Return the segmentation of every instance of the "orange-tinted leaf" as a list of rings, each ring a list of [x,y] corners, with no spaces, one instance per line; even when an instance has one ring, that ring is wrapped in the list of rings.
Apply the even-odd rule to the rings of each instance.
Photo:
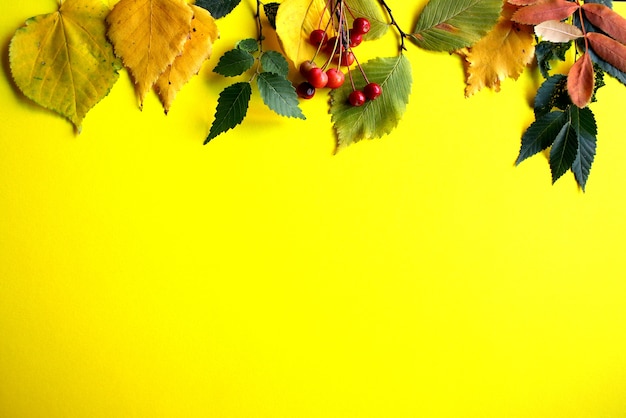
[[[598,55],[601,58],[621,71],[626,73],[626,46],[603,34],[593,32],[586,35],[591,47]]]
[[[594,25],[620,42],[626,43],[626,19],[613,10],[603,4],[593,3],[586,3],[582,6],[585,13],[586,18]]]
[[[500,82],[508,77],[517,79],[534,57],[534,38],[532,30],[529,26],[522,26],[510,20],[511,15],[517,10],[516,6],[505,4],[500,19],[494,28],[483,38],[477,42],[465,52],[467,77],[466,96],[470,96],[485,87],[494,88],[497,92],[500,88]]]
[[[508,0],[508,3],[514,5],[520,6],[524,6],[528,5],[535,4],[545,1],[546,0]]]
[[[567,79],[567,87],[568,93],[573,103],[580,108],[583,108],[587,106],[591,100],[593,94],[595,79],[593,64],[589,54],[585,53],[574,63],[569,72]]]
[[[559,21],[569,17],[580,7],[577,3],[570,2],[566,0],[550,0],[550,1],[528,5],[520,9],[512,16],[512,20],[521,24],[534,25],[550,20],[557,20]]]
[[[192,21],[190,38],[185,44],[183,54],[177,57],[172,64],[160,76],[155,85],[158,94],[167,114],[178,92],[189,80],[193,76],[198,73],[202,65],[211,55],[213,42],[218,38],[219,32],[215,21],[209,12],[202,8],[195,6],[191,6],[194,13],[194,17]]]
[[[183,47],[189,36],[193,12],[189,5],[183,0],[121,0],[113,9],[106,19],[109,24],[108,35],[114,46],[116,54],[121,57],[126,67],[130,70],[136,85],[141,102],[158,78],[183,51]]]

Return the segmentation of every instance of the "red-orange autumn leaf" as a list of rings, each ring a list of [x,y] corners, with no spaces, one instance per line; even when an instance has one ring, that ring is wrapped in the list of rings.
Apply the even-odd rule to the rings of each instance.
[[[626,43],[626,19],[613,10],[603,4],[589,3],[585,3],[582,7],[585,12],[585,15],[588,21],[600,29],[620,42]]]
[[[535,4],[545,1],[546,0],[508,0],[508,3],[514,5],[520,6],[524,6],[528,5]]]
[[[598,55],[601,58],[621,71],[626,73],[626,46],[603,34],[593,32],[587,33],[586,37],[591,47]]]
[[[526,6],[520,9],[512,16],[511,20],[522,24],[535,25],[550,20],[562,20],[571,16],[580,6],[576,3],[570,2],[566,0],[551,0],[546,2],[538,3]]]
[[[593,94],[595,79],[593,64],[589,54],[585,53],[574,63],[569,72],[567,79],[567,87],[568,93],[573,103],[580,108],[583,108],[587,106],[591,100]]]
[[[467,76],[466,81],[467,85],[465,93],[468,97],[485,87],[492,88],[498,91],[500,87],[500,82],[508,77],[517,79],[534,57],[534,35],[530,26],[522,26],[509,20],[518,7],[505,3],[500,19],[494,28],[484,37],[477,42],[470,48],[460,53],[465,54]]]

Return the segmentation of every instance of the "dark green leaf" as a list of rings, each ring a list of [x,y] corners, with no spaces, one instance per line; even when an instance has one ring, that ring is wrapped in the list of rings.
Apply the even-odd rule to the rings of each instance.
[[[331,109],[332,121],[338,137],[338,150],[360,140],[377,138],[389,133],[396,127],[405,112],[411,90],[412,78],[410,61],[401,54],[399,57],[381,58],[374,59],[362,65],[364,71],[370,81],[378,83],[382,88],[382,95],[374,100],[369,100],[361,107],[351,106],[347,99],[352,91],[351,83],[347,82],[341,87],[331,91]],[[362,89],[366,83],[359,71],[353,71],[354,81],[357,89]]]
[[[231,77],[240,75],[251,68],[254,63],[254,57],[247,51],[240,49],[234,49],[226,52],[220,59],[213,71],[224,76]]]
[[[306,119],[300,108],[296,91],[292,84],[284,77],[274,73],[268,72],[263,72],[257,76],[257,84],[262,98],[265,104],[273,111],[282,116],[293,117],[302,119]]]
[[[516,161],[516,165],[520,164],[525,159],[547,148],[552,144],[559,133],[567,123],[566,113],[559,111],[554,111],[544,115],[531,124],[522,137],[522,142],[520,152]]]
[[[577,182],[584,192],[596,151],[596,145],[597,125],[592,111],[587,107],[582,109],[577,108],[572,113],[571,123],[578,136],[578,148],[576,157],[572,165],[572,170]]]
[[[252,38],[249,38],[241,40],[236,44],[236,48],[242,50],[252,53],[258,51],[258,42],[256,39]]]
[[[550,152],[550,166],[552,174],[552,183],[556,182],[563,174],[571,168],[577,155],[578,149],[578,134],[569,120],[561,129],[553,143]],[[569,106],[568,116],[571,117],[572,113],[577,111],[570,110],[574,108],[579,109],[575,106]]]
[[[286,78],[288,74],[289,70],[289,65],[287,61],[282,54],[276,51],[265,51],[261,56],[261,64],[264,71],[274,73]]]
[[[412,37],[413,41],[420,47],[425,49],[450,52],[461,48],[470,46],[488,33],[496,23],[499,18],[503,4],[502,0],[429,0],[419,17]]]
[[[276,29],[276,17],[280,4],[275,2],[270,2],[272,3],[267,3],[263,5],[264,11],[267,18],[272,28]]]
[[[213,18],[218,19],[227,15],[240,3],[240,0],[196,0],[195,5],[204,8],[210,12]]]
[[[550,112],[555,107],[559,109],[564,110],[572,103],[567,92],[567,76],[560,74],[555,74],[545,80],[537,91],[535,98],[534,107],[535,118],[538,118]]]
[[[565,43],[554,43],[547,41],[542,41],[537,44],[535,50],[535,55],[537,59],[538,66],[543,77],[548,79],[549,75],[549,71],[552,69],[551,62],[556,60],[565,61],[566,59],[566,53],[572,45],[572,41]]]
[[[220,134],[229,130],[240,124],[246,115],[251,95],[251,85],[247,82],[239,82],[225,88],[219,95],[218,102],[215,114],[215,118],[210,130],[209,134],[204,142],[205,144]]]

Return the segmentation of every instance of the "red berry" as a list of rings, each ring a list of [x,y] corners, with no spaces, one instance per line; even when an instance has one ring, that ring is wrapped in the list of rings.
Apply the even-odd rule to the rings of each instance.
[[[328,81],[328,76],[321,68],[317,67],[310,70],[307,77],[307,81],[315,88],[321,88],[325,87]]]
[[[337,52],[339,51],[340,46],[338,42],[338,38],[336,36],[332,36],[327,42],[325,46],[325,52],[330,55],[332,55]]]
[[[327,35],[325,31],[321,29],[316,29],[311,32],[309,40],[314,46],[324,45],[327,41],[328,39]]]
[[[317,64],[313,61],[304,61],[300,66],[299,70],[302,75],[306,78],[308,75],[311,69],[316,68],[317,68]]]
[[[363,39],[363,35],[362,34],[354,33],[351,32],[350,35],[350,47],[355,47],[361,44]]]
[[[326,87],[333,89],[340,87],[345,82],[345,76],[343,72],[335,68],[330,68],[326,73],[328,77],[328,81]]]
[[[303,82],[298,85],[296,89],[298,96],[304,99],[311,99],[315,94],[316,89],[309,83],[307,82]]]
[[[362,35],[365,34],[370,30],[371,26],[369,20],[365,18],[361,17],[357,18],[353,21],[352,31],[355,33],[360,34]]]
[[[368,83],[364,88],[364,93],[367,98],[371,100],[373,100],[379,97],[382,93],[382,89],[380,85],[376,83]]]
[[[359,90],[355,90],[350,94],[348,99],[351,105],[356,107],[361,106],[365,103],[366,99],[364,92]]]
[[[355,60],[355,58],[354,54],[350,51],[344,51],[343,55],[342,53],[340,64],[343,66],[349,66],[353,64]]]

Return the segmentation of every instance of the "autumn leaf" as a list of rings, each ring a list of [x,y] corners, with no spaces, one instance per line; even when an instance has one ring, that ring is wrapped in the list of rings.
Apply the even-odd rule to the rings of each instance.
[[[512,20],[521,24],[534,25],[550,20],[555,20],[559,21],[570,17],[580,6],[576,3],[565,0],[549,0],[544,2],[540,2],[523,7],[516,12],[512,17]]]
[[[543,40],[555,43],[569,42],[582,37],[583,33],[578,27],[564,22],[553,20],[549,20],[539,24],[534,27],[535,34],[543,39]]]
[[[16,84],[26,96],[40,105],[54,111],[67,118],[78,128],[88,111],[106,96],[118,78],[118,72],[121,66],[105,36],[106,28],[103,20],[110,10],[99,0],[65,0],[57,12],[34,17],[28,20],[25,26],[17,30],[11,41],[9,49],[11,72]]]
[[[185,43],[183,52],[180,56],[176,57],[173,63],[161,74],[156,83],[155,87],[167,114],[178,92],[190,79],[194,75],[198,73],[202,65],[211,55],[213,42],[218,38],[219,32],[215,21],[208,11],[202,8],[195,6],[191,6],[194,13],[192,21],[191,32],[189,40]]]
[[[618,41],[626,44],[626,19],[613,10],[603,4],[589,3],[585,3],[582,7],[586,18],[589,22],[597,27]]]
[[[567,79],[567,89],[570,97],[573,103],[580,108],[583,108],[587,106],[591,100],[594,90],[595,76],[592,62],[589,54],[585,53],[574,63],[569,72]]]
[[[370,81],[378,83],[382,88],[383,92],[381,96],[374,100],[368,100],[363,106],[357,107],[351,105],[348,101],[348,97],[352,90],[351,83],[346,83],[341,87],[331,92],[331,106],[330,111],[338,139],[338,150],[363,139],[373,139],[389,133],[396,127],[405,111],[409,98],[412,84],[411,67],[409,61],[403,54],[398,57],[386,58],[377,58],[362,64],[363,69]],[[359,71],[354,73],[354,81],[357,89],[362,89],[366,83]]]
[[[172,63],[177,56],[182,54],[184,46],[190,35],[193,12],[190,6],[183,0],[120,0],[106,18],[109,25],[108,36],[113,44],[115,52],[123,60],[124,64],[130,71],[134,79],[141,103],[159,77]]]
[[[626,46],[607,36],[596,32],[587,33],[586,39],[588,40],[591,47],[598,56],[622,72],[626,72]]]
[[[467,73],[466,97],[471,96],[485,87],[492,88],[499,92],[501,81],[509,77],[517,79],[534,57],[534,37],[530,27],[520,25],[510,20],[517,7],[509,4],[505,4],[500,19],[494,28],[484,37],[468,49],[460,51],[465,57]]]
[[[429,0],[419,17],[411,38],[419,47],[430,50],[451,52],[471,45],[487,34],[491,30],[498,20],[502,9],[502,0]]]

